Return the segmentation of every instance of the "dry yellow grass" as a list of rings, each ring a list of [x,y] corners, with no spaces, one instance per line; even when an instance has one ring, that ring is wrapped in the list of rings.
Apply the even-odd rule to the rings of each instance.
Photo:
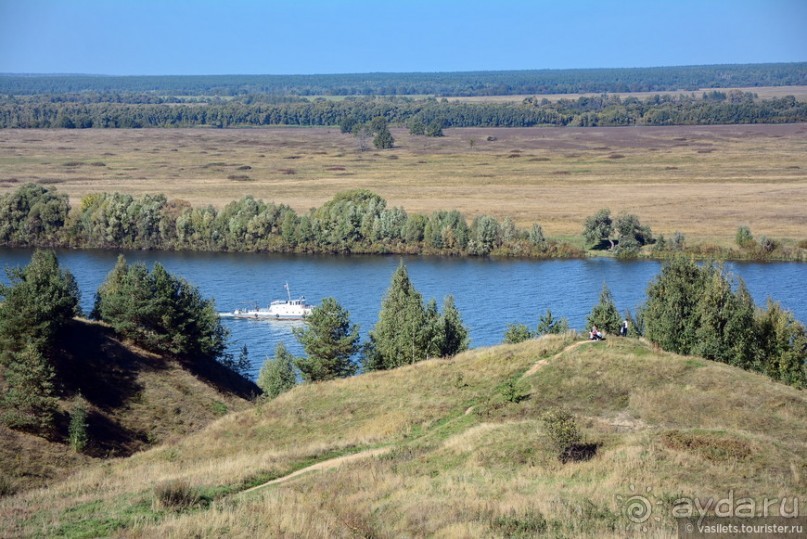
[[[613,128],[448,129],[444,138],[411,137],[402,129],[395,130],[395,150],[358,152],[353,136],[340,134],[337,129],[298,129],[288,128],[209,130],[196,129],[128,130],[0,130],[0,193],[13,190],[21,183],[31,181],[49,184],[69,194],[74,205],[88,192],[117,191],[134,194],[155,193],[219,207],[246,194],[292,206],[300,212],[320,205],[341,190],[368,188],[408,211],[428,213],[440,209],[460,209],[470,218],[483,213],[514,218],[520,226],[539,221],[550,236],[578,235],[584,218],[602,207],[633,212],[657,232],[683,231],[689,239],[731,242],[738,225],[749,225],[755,234],[803,240],[807,226],[807,124],[787,125]]]
[[[262,407],[230,415],[187,439],[116,462],[81,472],[63,483],[0,500],[0,526],[10,535],[117,535],[125,537],[364,537],[531,537],[537,532],[567,537],[625,537],[628,520],[622,513],[625,498],[640,493],[659,503],[642,536],[674,537],[670,503],[681,496],[749,496],[753,498],[807,496],[807,399],[798,391],[758,375],[704,360],[654,352],[649,346],[631,339],[571,346],[569,338],[554,337],[515,345],[471,351],[451,360],[429,361],[398,370],[301,387]],[[586,440],[601,444],[590,461],[561,464],[550,446],[540,418],[543,411],[563,404],[576,414]],[[329,459],[331,453],[354,452],[362,447],[389,447],[389,451],[303,474],[281,483],[238,496],[257,472],[270,470],[289,473],[304,463]],[[153,487],[177,479],[205,492],[218,492],[212,504],[181,512],[154,509]],[[532,365],[545,359],[548,364],[522,382],[530,397],[516,404],[502,399],[502,382],[517,379]],[[463,413],[472,402],[474,412]]]

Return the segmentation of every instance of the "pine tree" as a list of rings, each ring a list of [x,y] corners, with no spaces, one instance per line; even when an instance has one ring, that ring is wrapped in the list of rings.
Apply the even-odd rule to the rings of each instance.
[[[516,344],[527,340],[533,337],[533,335],[525,324],[509,324],[504,337],[504,342],[508,344]]]
[[[435,327],[429,323],[421,294],[412,285],[405,265],[401,263],[393,275],[391,284],[383,300],[378,322],[370,332],[370,343],[365,358],[365,368],[369,370],[390,369],[419,361],[428,357]]]
[[[86,403],[80,394],[74,404],[70,413],[70,422],[68,428],[68,442],[73,450],[78,453],[82,452],[86,447],[89,441]]]
[[[52,426],[57,406],[54,384],[55,375],[54,370],[47,358],[37,350],[35,345],[30,344],[15,355],[4,371],[6,387],[0,401],[3,421],[8,427],[45,435]]]
[[[152,351],[188,358],[204,357],[214,359],[221,357],[225,350],[228,332],[223,326],[217,314],[213,300],[204,299],[198,289],[183,279],[170,275],[161,264],[155,264],[151,274],[144,264],[128,265],[122,255],[114,268],[97,292],[93,315],[111,325],[117,333]]]
[[[599,302],[592,310],[587,319],[588,327],[597,326],[597,328],[612,334],[618,334],[621,321],[619,313],[616,307],[611,293],[606,284],[604,282],[600,295]]]
[[[648,286],[647,300],[641,311],[644,324],[645,337],[665,350],[681,354],[689,354],[697,342],[696,332],[699,325],[696,311],[700,296],[705,284],[706,273],[693,261],[679,255],[665,262],[660,273]]]
[[[46,433],[52,425],[56,408],[55,373],[53,362],[60,336],[73,316],[79,314],[77,285],[70,272],[60,269],[55,253],[37,250],[26,268],[7,271],[11,286],[0,285],[0,296],[4,297],[0,305],[0,414],[4,423],[11,427],[42,434]]]
[[[356,366],[351,357],[359,351],[359,327],[350,323],[349,314],[334,298],[325,298],[320,306],[314,308],[311,315],[307,319],[307,328],[293,328],[294,335],[303,346],[308,357],[296,359],[296,365],[307,382],[314,382],[349,376],[355,373]]]
[[[78,306],[79,296],[77,284],[71,273],[60,268],[55,254],[51,251],[35,251],[27,267],[7,270],[10,286],[0,285],[0,296],[3,300],[0,304],[0,362],[7,361],[9,355],[21,350],[28,344],[33,344],[39,353],[49,355],[59,333],[74,316],[81,314]]]
[[[259,373],[257,384],[263,391],[266,396],[271,399],[293,388],[297,383],[294,365],[294,356],[289,352],[281,341],[276,348],[274,358],[266,360]]]
[[[536,331],[537,335],[560,334],[567,332],[569,329],[568,322],[565,318],[557,319],[554,318],[549,308],[548,307],[546,313],[539,318],[539,322]]]
[[[439,320],[439,325],[438,332],[440,340],[440,357],[450,357],[468,349],[469,343],[469,337],[467,328],[464,325],[459,311],[456,306],[453,296],[449,295],[444,299],[443,312]]]

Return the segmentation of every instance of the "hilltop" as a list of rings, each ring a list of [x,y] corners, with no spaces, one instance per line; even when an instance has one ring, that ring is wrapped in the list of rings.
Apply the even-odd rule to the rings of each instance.
[[[250,399],[260,391],[256,386],[213,361],[182,362],[153,354],[120,341],[109,327],[101,323],[74,318],[66,332],[68,336],[60,345],[60,356],[56,365],[61,395],[56,427],[49,440],[0,426],[0,473],[4,479],[2,488],[13,490],[45,485],[64,478],[78,469],[112,457],[125,457],[169,440],[175,440],[198,430],[230,411],[247,409]],[[80,395],[86,403],[89,444],[82,453],[76,453],[66,443],[68,414]]]
[[[530,537],[540,533],[555,536],[625,536],[629,521],[623,513],[626,499],[641,493],[651,504],[652,512],[640,526],[655,536],[672,536],[676,528],[669,511],[674,500],[684,497],[749,497],[755,500],[806,495],[807,487],[807,399],[802,392],[759,375],[714,362],[661,352],[641,340],[614,338],[594,344],[565,335],[466,352],[448,360],[429,360],[407,367],[324,383],[301,385],[278,398],[223,417],[204,428],[128,458],[89,468],[47,489],[33,490],[0,500],[0,526],[8,535],[165,537],[180,536],[315,536],[348,537],[442,536]],[[550,442],[541,415],[563,406],[573,414],[590,451],[582,461],[561,463]]]

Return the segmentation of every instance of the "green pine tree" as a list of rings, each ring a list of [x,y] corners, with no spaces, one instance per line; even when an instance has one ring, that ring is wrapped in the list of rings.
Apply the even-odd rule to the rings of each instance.
[[[587,321],[588,328],[595,326],[599,329],[614,335],[618,334],[620,325],[622,320],[616,307],[611,293],[606,284],[604,282],[600,295],[599,302],[592,310],[588,316]]]
[[[393,275],[391,284],[383,300],[378,322],[370,332],[370,342],[365,357],[365,369],[370,370],[389,369],[423,360],[435,351],[433,341],[436,327],[424,306],[422,296],[412,285],[405,265],[401,263]]]
[[[508,344],[516,344],[527,340],[533,337],[533,335],[525,324],[509,324],[504,337],[504,342]]]
[[[314,308],[311,315],[307,319],[308,325],[303,328],[294,328],[292,332],[305,349],[307,357],[296,359],[296,365],[307,382],[314,382],[349,376],[355,373],[356,365],[351,359],[359,350],[359,327],[350,323],[349,314],[334,298],[325,298],[320,306]]]
[[[464,325],[459,311],[456,306],[453,296],[449,295],[444,299],[443,311],[440,317],[439,322],[438,332],[440,344],[440,357],[450,357],[468,349],[469,343],[469,337],[467,328]]]
[[[37,350],[35,345],[30,344],[15,355],[5,368],[5,388],[0,403],[0,410],[3,422],[9,427],[39,434],[46,434],[52,428],[57,406],[54,384],[55,372],[47,359]]]
[[[546,313],[539,318],[539,322],[536,331],[537,335],[560,334],[567,332],[569,329],[568,322],[565,318],[557,319],[554,318],[549,308],[548,307]]]

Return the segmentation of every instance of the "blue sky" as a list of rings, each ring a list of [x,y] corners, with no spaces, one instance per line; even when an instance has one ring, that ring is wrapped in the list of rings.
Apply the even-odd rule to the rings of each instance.
[[[641,0],[603,1],[437,0],[426,1],[360,0],[228,0],[0,0],[0,73],[189,74],[282,74],[587,68],[807,61],[807,0]]]

